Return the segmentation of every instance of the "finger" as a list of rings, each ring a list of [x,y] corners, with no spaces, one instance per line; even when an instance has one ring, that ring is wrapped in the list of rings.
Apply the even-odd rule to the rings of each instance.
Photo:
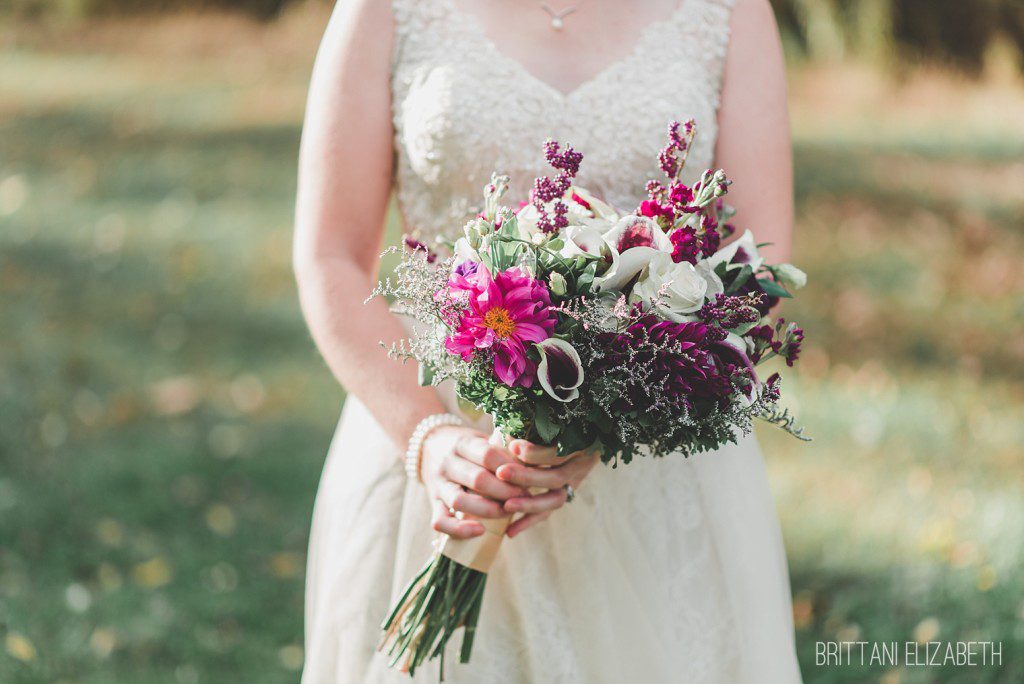
[[[458,519],[451,515],[446,505],[441,500],[434,500],[433,505],[433,511],[432,526],[434,530],[448,535],[454,538],[465,539],[476,537],[484,533],[483,525],[479,521]]]
[[[466,487],[477,493],[495,500],[503,501],[512,497],[528,494],[522,489],[500,480],[491,472],[483,467],[460,457],[446,460],[442,474],[453,482]]]
[[[507,464],[499,467],[495,474],[500,480],[526,488],[537,487],[545,489],[555,489],[575,482],[592,468],[596,458],[583,455],[573,459],[561,466],[548,468],[530,466],[519,463]]]
[[[447,482],[441,488],[439,495],[442,502],[450,509],[482,518],[505,518],[508,514],[499,503],[465,490],[455,482]]]
[[[567,492],[563,486],[543,493],[527,497],[517,497],[507,500],[504,505],[504,511],[511,513],[539,513],[547,511],[552,511],[564,505],[567,500]]]
[[[522,464],[507,464],[498,468],[495,474],[499,480],[524,488],[556,489],[561,487],[568,482],[565,471],[560,468],[543,468],[530,466]]]
[[[512,454],[507,450],[499,446],[492,444],[481,436],[471,436],[457,441],[455,452],[467,460],[483,467],[492,472],[497,469],[500,465],[514,461]]]
[[[547,519],[551,513],[549,510],[541,513],[529,514],[515,521],[507,528],[506,533],[510,538],[516,536],[525,530],[542,521]]]
[[[537,445],[526,440],[516,439],[509,442],[509,450],[519,461],[533,465],[538,465],[555,466],[564,464],[569,457],[558,457],[556,447]]]

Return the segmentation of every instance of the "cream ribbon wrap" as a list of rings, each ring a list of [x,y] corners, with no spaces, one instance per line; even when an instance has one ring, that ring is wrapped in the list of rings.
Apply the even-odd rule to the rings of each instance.
[[[478,519],[485,531],[483,535],[467,539],[455,539],[444,534],[440,539],[439,553],[460,564],[486,574],[496,558],[507,529],[515,516],[509,516],[501,519]],[[547,466],[563,463],[567,460],[556,456],[558,460],[544,459],[539,460],[521,459],[526,464],[537,466]],[[489,439],[490,443],[505,446],[508,440],[500,431],[494,430]],[[531,495],[547,491],[541,488],[530,488]]]

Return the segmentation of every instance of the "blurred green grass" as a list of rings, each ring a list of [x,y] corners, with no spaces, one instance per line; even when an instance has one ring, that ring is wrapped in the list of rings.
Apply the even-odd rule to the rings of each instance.
[[[301,664],[302,576],[307,529],[318,474],[343,397],[309,340],[296,304],[288,254],[302,95],[316,36],[310,30],[307,49],[282,55],[284,39],[199,39],[199,44],[155,40],[155,49],[50,44],[6,47],[0,60],[0,213],[0,653],[0,682],[294,682]],[[1018,682],[1024,680],[1024,488],[1021,473],[1024,432],[1024,277],[1018,264],[1024,252],[1024,137],[1012,113],[1024,107],[1019,89],[981,90],[931,74],[919,90],[1010,103],[995,111],[975,106],[954,126],[916,97],[892,98],[885,85],[860,86],[861,99],[834,102],[833,72],[794,74],[798,215],[797,260],[811,275],[811,285],[789,313],[810,331],[803,369],[787,374],[789,396],[817,441],[807,446],[761,431],[790,556],[800,657],[808,682]],[[814,666],[815,640],[905,641],[919,639],[1003,641],[1003,665],[996,668],[897,669]]]

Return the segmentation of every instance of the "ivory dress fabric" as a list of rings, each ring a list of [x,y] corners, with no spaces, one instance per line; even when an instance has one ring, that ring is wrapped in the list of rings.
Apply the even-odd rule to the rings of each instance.
[[[780,531],[758,444],[752,436],[719,451],[689,458],[641,459],[617,469],[597,466],[580,488],[577,499],[528,532],[504,543],[489,577],[471,663],[456,662],[461,633],[449,644],[445,680],[456,683],[786,683],[800,681],[794,650],[788,575]],[[495,169],[513,178],[509,204],[526,198],[534,177],[547,173],[540,147],[548,136],[572,144],[585,155],[578,183],[620,207],[637,206],[646,180],[660,178],[657,159],[669,120],[696,119],[699,131],[687,165],[691,183],[712,161],[731,0],[682,0],[675,13],[647,27],[629,53],[568,94],[561,93],[500,52],[475,19],[450,0],[394,0],[395,40],[392,76],[396,192],[407,227],[422,238],[458,234]],[[307,574],[305,684],[355,684],[410,681],[376,652],[380,624],[395,597],[431,553],[430,507],[423,486],[408,482],[401,465],[404,446],[393,443],[360,401],[348,398],[327,460],[315,505]],[[437,661],[418,671],[414,682],[437,682]],[[454,412],[450,389],[441,388]]]

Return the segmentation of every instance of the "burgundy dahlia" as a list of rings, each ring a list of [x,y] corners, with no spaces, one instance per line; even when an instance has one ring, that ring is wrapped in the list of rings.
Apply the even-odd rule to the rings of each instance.
[[[698,322],[673,323],[649,314],[632,323],[623,333],[603,333],[602,342],[606,350],[605,356],[596,365],[598,371],[604,370],[616,374],[623,371],[634,373],[638,370],[642,372],[644,382],[626,382],[628,389],[621,398],[622,408],[643,410],[659,397],[679,402],[692,409],[694,399],[705,399],[725,404],[733,393],[731,378],[738,368],[735,364],[725,362],[719,354],[719,343],[726,337],[723,330]]]

